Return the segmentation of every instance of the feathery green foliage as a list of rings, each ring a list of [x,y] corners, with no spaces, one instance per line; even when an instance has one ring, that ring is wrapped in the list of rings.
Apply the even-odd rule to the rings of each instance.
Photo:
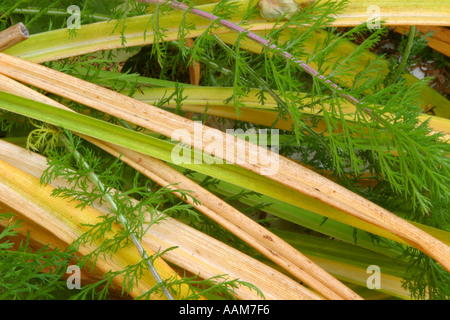
[[[61,292],[66,286],[66,282],[61,278],[66,271],[67,266],[71,257],[71,253],[55,249],[51,250],[48,245],[36,250],[31,249],[29,236],[21,240],[16,229],[20,227],[20,221],[13,222],[13,215],[7,214],[0,214],[0,220],[10,221],[0,233],[0,300],[41,300],[54,299],[59,297]],[[14,243],[18,245],[14,249]]]

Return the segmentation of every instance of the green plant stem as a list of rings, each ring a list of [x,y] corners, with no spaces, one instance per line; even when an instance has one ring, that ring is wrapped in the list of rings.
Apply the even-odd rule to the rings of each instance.
[[[41,12],[42,11],[38,8],[28,7],[30,8],[21,8],[15,9],[12,11],[13,13],[26,14],[37,14]],[[66,18],[68,14],[66,10],[52,9],[54,10],[49,10],[43,13],[45,15],[66,16]],[[109,21],[110,19],[109,17],[104,15],[95,14],[91,16],[91,17],[97,20],[102,21]]]
[[[17,1],[14,6],[13,6],[8,10],[1,15],[0,18],[0,22],[4,17],[8,17],[8,15],[12,12],[19,6],[21,6],[19,5],[25,1],[23,0],[21,1]]]
[[[61,2],[61,0],[57,0],[52,2],[47,9],[48,10],[42,11],[40,12],[29,21],[26,23],[27,27],[31,25],[32,23],[38,19],[43,15],[51,8],[55,7],[57,5]]]
[[[174,300],[173,296],[164,284],[163,285],[164,280],[163,280],[154,266],[150,258],[140,242],[130,228],[127,220],[122,214],[118,213],[118,209],[117,205],[111,195],[109,194],[97,175],[91,170],[89,165],[78,151],[73,149],[68,142],[66,137],[60,138],[66,146],[74,155],[77,160],[85,169],[89,171],[89,177],[92,182],[104,193],[106,199],[110,205],[125,229],[129,232],[131,240],[143,258],[148,264],[149,270],[154,278],[158,284],[162,286],[163,294],[170,300]]]
[[[401,61],[399,65],[396,69],[394,73],[390,78],[388,83],[387,86],[391,85],[400,77],[404,70],[406,64],[409,58],[414,40],[416,31],[416,27],[411,25],[410,29],[407,42],[406,47],[403,53]]]

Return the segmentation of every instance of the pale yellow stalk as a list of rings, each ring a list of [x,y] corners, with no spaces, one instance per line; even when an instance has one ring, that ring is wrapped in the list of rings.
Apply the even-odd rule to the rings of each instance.
[[[23,23],[18,23],[0,32],[0,51],[3,51],[14,46],[15,45],[29,38],[29,33],[27,29]]]
[[[410,0],[406,1],[402,0],[349,0],[348,4],[342,12],[336,15],[336,19],[333,23],[334,26],[356,26],[376,18],[384,21],[386,25],[390,26],[397,25],[423,25],[446,26],[450,26],[450,0],[444,0],[437,1],[433,0]]]

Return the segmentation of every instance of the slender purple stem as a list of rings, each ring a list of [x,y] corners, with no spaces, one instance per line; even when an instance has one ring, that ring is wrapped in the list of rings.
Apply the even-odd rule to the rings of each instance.
[[[316,77],[331,87],[338,91],[342,91],[342,88],[341,88],[330,80],[326,80],[324,76],[319,74],[315,69],[309,66],[304,62],[296,58],[288,52],[272,44],[267,40],[250,31],[247,30],[227,20],[221,18],[213,14],[194,8],[189,9],[190,7],[186,4],[171,0],[135,0],[138,1],[158,5],[158,4],[162,5],[166,4],[175,9],[184,11],[188,11],[193,14],[207,19],[213,21],[218,21],[219,24],[223,26],[239,33],[245,33],[245,36],[257,43],[274,50],[279,55],[293,62],[299,66],[306,72],[314,77]],[[359,104],[361,102],[351,95],[343,93],[338,93],[346,100],[355,105]]]

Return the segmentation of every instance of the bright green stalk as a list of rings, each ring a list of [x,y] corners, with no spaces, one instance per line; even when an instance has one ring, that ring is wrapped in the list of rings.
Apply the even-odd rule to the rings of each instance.
[[[416,30],[415,26],[411,26],[409,31],[407,43],[400,63],[393,74],[392,75],[388,82],[388,85],[390,85],[396,81],[402,74],[409,58],[410,53],[413,45],[416,32]]]

